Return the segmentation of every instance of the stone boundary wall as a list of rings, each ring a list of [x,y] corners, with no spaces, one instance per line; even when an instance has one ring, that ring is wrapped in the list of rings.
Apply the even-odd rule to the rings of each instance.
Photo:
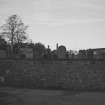
[[[48,61],[45,63],[36,62],[34,65],[32,61],[15,61],[14,63],[12,62],[11,61],[12,65],[7,68],[10,70],[9,74],[5,76],[5,85],[10,86],[22,87],[29,88],[45,88],[60,89],[64,89],[81,90],[97,90],[95,89],[101,90],[105,90],[105,62],[101,62],[99,61],[95,63],[91,63],[79,61],[78,63],[77,61],[70,63],[72,62],[62,61],[48,62]],[[8,63],[4,65],[6,65],[9,63],[7,62],[5,63]]]

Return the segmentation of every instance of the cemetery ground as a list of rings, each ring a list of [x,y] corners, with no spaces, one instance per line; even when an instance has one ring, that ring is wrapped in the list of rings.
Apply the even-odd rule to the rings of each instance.
[[[77,92],[69,91],[53,90],[47,90],[31,89],[26,89],[12,88],[8,87],[6,88],[0,88],[0,105],[105,105],[105,93],[103,92]]]

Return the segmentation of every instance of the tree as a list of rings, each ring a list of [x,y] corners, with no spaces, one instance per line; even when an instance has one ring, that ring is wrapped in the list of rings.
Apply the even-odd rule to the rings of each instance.
[[[35,59],[38,60],[42,59],[45,53],[46,53],[46,49],[44,45],[40,43],[36,43],[34,46],[34,52],[33,50],[34,56],[34,61]]]
[[[26,29],[27,31],[27,26],[25,25],[24,24],[21,19],[18,15],[12,15],[6,20],[6,24],[5,24],[1,26],[2,32],[0,33],[9,43],[10,41],[11,49],[11,54],[13,54],[13,48],[14,44],[16,44],[17,42],[19,48],[19,44],[26,40],[27,38]]]
[[[87,56],[89,60],[93,60],[94,54],[92,49],[88,49],[87,52]]]
[[[86,58],[87,54],[86,50],[79,50],[79,55],[83,58],[81,59]]]
[[[7,44],[5,40],[6,39],[3,39],[0,35],[0,49],[6,50],[7,46]]]

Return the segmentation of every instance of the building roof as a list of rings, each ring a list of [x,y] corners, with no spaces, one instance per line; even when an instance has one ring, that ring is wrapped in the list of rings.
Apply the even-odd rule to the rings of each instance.
[[[96,49],[92,49],[90,50],[97,51],[105,51],[105,48],[94,48]]]
[[[62,45],[57,48],[59,49],[64,49],[66,52],[66,47]]]

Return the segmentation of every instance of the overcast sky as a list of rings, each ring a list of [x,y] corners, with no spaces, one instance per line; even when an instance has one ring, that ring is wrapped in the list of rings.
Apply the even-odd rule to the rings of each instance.
[[[56,43],[59,43],[59,45],[64,45],[69,49],[76,49],[95,48],[101,48],[105,47],[105,0],[0,0],[0,25],[2,25],[7,17],[13,14],[18,14],[22,18],[24,23],[29,26],[28,32],[29,34],[30,39],[31,39],[35,42],[41,42],[47,46],[49,44],[53,50],[56,46]]]

